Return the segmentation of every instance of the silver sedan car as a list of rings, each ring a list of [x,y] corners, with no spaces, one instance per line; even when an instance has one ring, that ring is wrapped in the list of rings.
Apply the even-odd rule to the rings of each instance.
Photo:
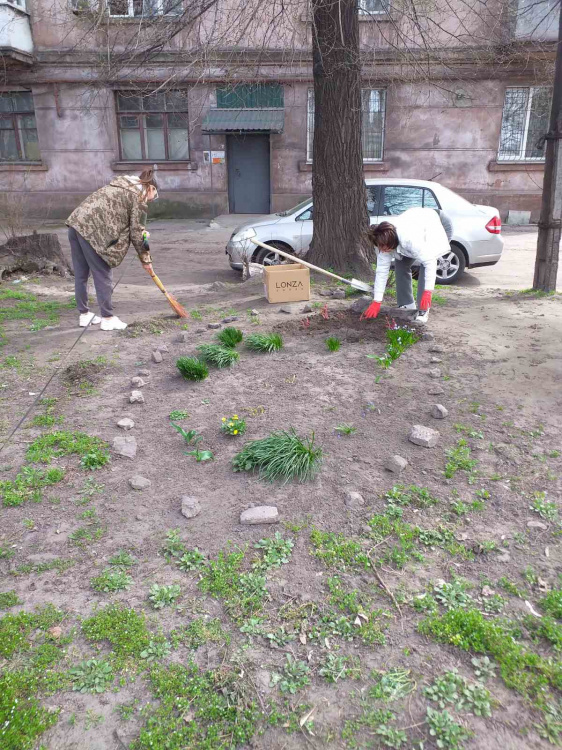
[[[472,204],[449,189],[435,182],[406,179],[379,179],[366,179],[367,206],[371,224],[375,224],[400,214],[412,207],[426,207],[444,210],[452,221],[453,229],[449,253],[438,260],[437,282],[441,284],[451,284],[458,280],[466,268],[495,264],[500,260],[503,248],[503,240],[501,236],[501,221],[498,210],[489,206]],[[265,216],[238,227],[233,233],[226,247],[232,269],[242,270],[245,256],[249,261],[266,265],[279,263],[283,260],[279,255],[255,245],[248,239],[254,232],[257,239],[271,246],[298,256],[305,256],[312,239],[313,229],[313,205],[310,198],[289,210]]]

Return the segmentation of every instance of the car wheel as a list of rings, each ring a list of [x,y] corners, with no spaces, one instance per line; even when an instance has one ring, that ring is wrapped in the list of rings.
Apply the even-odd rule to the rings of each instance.
[[[253,262],[266,266],[273,265],[278,265],[283,262],[287,262],[288,261],[278,254],[261,247],[254,257]],[[292,254],[292,248],[289,247],[279,242],[270,242],[266,244]]]
[[[466,260],[463,252],[461,248],[451,244],[450,252],[445,255],[438,258],[437,265],[437,269],[436,284],[449,285],[455,283],[464,272],[466,265]]]

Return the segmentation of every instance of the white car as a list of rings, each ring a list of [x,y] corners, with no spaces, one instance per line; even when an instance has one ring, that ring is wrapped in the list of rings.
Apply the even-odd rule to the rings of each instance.
[[[498,210],[489,206],[472,204],[449,189],[435,182],[406,179],[366,179],[367,205],[371,224],[377,224],[399,214],[412,207],[442,208],[452,221],[453,229],[450,252],[439,259],[437,274],[439,284],[451,284],[458,280],[466,268],[495,264],[500,260],[503,248],[503,240],[501,236],[501,221]],[[282,259],[279,255],[252,244],[248,238],[255,233],[256,238],[263,242],[295,255],[304,256],[308,250],[313,235],[313,205],[311,199],[307,199],[290,210],[265,216],[238,227],[233,233],[226,247],[232,269],[242,270],[244,257],[247,253],[250,261],[266,265],[279,263]]]

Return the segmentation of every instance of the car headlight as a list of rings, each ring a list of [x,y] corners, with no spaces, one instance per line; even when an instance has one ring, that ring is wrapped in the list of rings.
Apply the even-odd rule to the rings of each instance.
[[[256,236],[256,232],[254,228],[246,228],[234,234],[231,239],[236,242],[239,242],[251,239],[251,238]]]

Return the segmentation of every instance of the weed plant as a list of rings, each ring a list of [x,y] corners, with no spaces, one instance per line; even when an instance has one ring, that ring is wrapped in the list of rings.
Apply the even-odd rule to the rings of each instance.
[[[314,433],[308,438],[301,439],[292,428],[290,431],[274,432],[268,437],[246,443],[241,452],[235,455],[232,461],[234,471],[259,471],[260,477],[268,481],[281,480],[284,484],[293,479],[303,482],[313,479],[319,469],[322,459],[322,449],[315,446]]]
[[[373,355],[367,355],[368,358],[376,360],[380,366],[386,369],[408,349],[419,340],[419,335],[415,330],[405,327],[397,326],[393,328],[387,328],[385,333],[387,344],[385,354],[381,356]]]
[[[83,621],[81,629],[87,640],[99,644],[107,640],[111,645],[116,658],[121,661],[131,657],[139,657],[142,650],[148,646],[150,639],[150,635],[147,629],[145,614],[134,609],[117,604],[111,604],[106,607],[98,610],[95,614]]]
[[[71,676],[73,684],[73,690],[82,693],[90,692],[93,693],[102,693],[109,689],[115,677],[112,666],[109,662],[101,660],[89,659],[70,669],[68,674]]]
[[[207,378],[209,374],[206,364],[197,358],[181,357],[176,362],[176,366],[181,374],[186,380],[195,381],[201,381]]]
[[[246,431],[247,427],[245,420],[241,419],[235,414],[229,418],[225,417],[222,418],[221,431],[224,434],[231,436],[243,435]]]
[[[16,476],[14,480],[6,480],[0,481],[0,495],[4,507],[15,507],[20,505],[27,501],[37,502],[41,502],[42,498],[42,488],[58,483],[64,478],[65,474],[64,469],[57,467],[53,467],[46,469],[36,469],[32,467],[23,467],[22,471]]]
[[[235,348],[243,339],[243,334],[241,330],[233,327],[228,327],[220,331],[217,335],[217,339],[223,346],[231,348]]]
[[[170,654],[171,648],[170,644],[165,640],[151,640],[146,648],[140,654],[140,658],[144,660],[148,663],[155,661],[158,661],[166,657]]]
[[[169,415],[169,419],[174,422],[186,419],[190,417],[190,415],[187,411],[183,410],[173,410]]]
[[[331,683],[336,683],[341,679],[350,678],[360,678],[360,671],[356,664],[355,665],[349,656],[337,655],[333,653],[328,653],[318,671],[319,675]]]
[[[281,567],[281,565],[286,564],[290,561],[290,559],[294,545],[293,539],[284,539],[278,531],[274,536],[260,540],[254,545],[255,549],[261,551],[262,555],[253,565],[254,569],[265,571]]]
[[[230,367],[238,361],[240,357],[239,353],[232,348],[216,344],[204,344],[196,348],[201,358],[208,364],[220,369]]]
[[[336,337],[328,337],[325,341],[326,347],[329,352],[335,353],[340,350],[341,345],[341,341]]]
[[[154,609],[159,609],[174,604],[180,595],[181,591],[180,586],[176,584],[165,585],[153,584],[149,593],[149,599]]]
[[[124,571],[120,569],[114,569],[108,568],[99,575],[91,579],[91,584],[94,590],[106,593],[112,593],[117,591],[126,590],[133,584],[132,578]]]
[[[38,437],[29,447],[26,454],[28,460],[35,462],[48,463],[54,458],[74,454],[83,459],[87,457],[86,464],[87,468],[98,468],[106,464],[109,460],[108,444],[99,438],[80,432],[55,431]]]
[[[0,609],[7,609],[22,603],[19,599],[15,591],[13,590],[6,592],[0,593]]]
[[[278,684],[281,692],[293,695],[299,690],[310,684],[310,668],[306,662],[296,659],[289,654],[286,654],[286,662],[281,673],[273,673],[271,681],[271,686]]]
[[[350,436],[357,432],[357,428],[351,424],[343,423],[335,427],[335,432],[341,435]]]
[[[272,333],[267,334],[258,333],[247,336],[245,341],[247,348],[252,351],[264,353],[270,353],[281,350],[283,347],[283,341],[281,335]]]

